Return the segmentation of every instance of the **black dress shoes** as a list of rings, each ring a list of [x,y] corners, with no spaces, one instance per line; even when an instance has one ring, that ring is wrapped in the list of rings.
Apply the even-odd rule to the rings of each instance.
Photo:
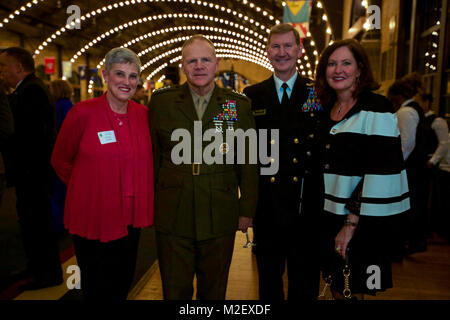
[[[33,290],[37,290],[49,287],[57,286],[63,283],[63,279],[51,280],[42,280],[34,278],[18,286],[18,289],[22,291]]]

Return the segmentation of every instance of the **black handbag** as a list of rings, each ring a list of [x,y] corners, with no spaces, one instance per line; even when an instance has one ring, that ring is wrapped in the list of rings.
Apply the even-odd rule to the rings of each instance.
[[[342,270],[342,274],[344,281],[344,287],[342,293],[344,297],[345,300],[350,300],[352,299],[352,295],[350,287],[350,279],[351,271],[349,263],[349,247],[347,247],[344,266]],[[318,298],[319,300],[324,299],[333,300],[333,297],[329,298],[327,298],[327,289],[332,287],[331,286],[333,281],[333,274],[331,273],[329,274],[323,275],[325,283],[325,285],[321,293]]]

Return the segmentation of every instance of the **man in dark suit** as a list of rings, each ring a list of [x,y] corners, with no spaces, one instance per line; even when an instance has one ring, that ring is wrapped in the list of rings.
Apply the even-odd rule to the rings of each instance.
[[[245,88],[244,93],[252,100],[252,109],[258,129],[279,129],[279,158],[272,156],[271,162],[279,161],[279,169],[276,174],[269,176],[261,176],[259,180],[259,192],[257,210],[254,221],[255,249],[259,278],[259,298],[267,300],[284,300],[284,294],[282,277],[287,263],[288,277],[288,299],[317,299],[320,279],[319,256],[317,247],[319,226],[317,217],[322,210],[320,165],[317,159],[316,140],[319,121],[322,112],[310,80],[299,75],[296,68],[297,59],[302,56],[302,46],[298,32],[290,24],[280,24],[271,29],[267,46],[267,55],[274,69],[274,75],[262,82]],[[266,140],[271,144],[278,143],[274,138]]]
[[[206,38],[200,35],[196,35],[187,40],[182,49],[182,69],[187,78],[187,83],[161,89],[153,93],[149,104],[154,155],[154,164],[156,181],[155,206],[155,222],[159,264],[165,299],[185,300],[192,299],[194,274],[197,278],[197,300],[224,300],[225,296],[229,269],[234,245],[235,234],[238,229],[244,232],[251,226],[256,206],[258,173],[257,164],[241,164],[225,162],[225,155],[232,151],[230,142],[225,135],[227,131],[241,129],[245,131],[255,127],[249,100],[244,96],[227,89],[217,87],[214,81],[218,66],[218,61],[213,44]],[[203,141],[202,136],[208,128],[224,137],[224,143],[214,150],[221,153],[222,164],[218,161],[206,163],[205,156],[209,142]],[[182,143],[186,144],[183,150],[179,148]],[[184,135],[179,143],[179,134]]]
[[[43,82],[34,75],[34,60],[29,52],[21,48],[12,47],[3,50],[0,55],[0,75],[9,87],[16,89],[9,97],[9,103],[13,114],[15,131],[7,145],[5,152],[5,164],[8,183],[16,187],[17,209],[28,267],[28,271],[32,277],[21,287],[25,290],[32,290],[62,284],[62,272],[56,239],[51,220],[51,210],[50,193],[53,177],[50,158],[56,133],[55,126],[55,109],[50,95]]]

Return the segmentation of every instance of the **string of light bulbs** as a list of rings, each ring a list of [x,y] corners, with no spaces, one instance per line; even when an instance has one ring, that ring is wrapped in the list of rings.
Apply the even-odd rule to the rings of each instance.
[[[434,37],[436,37],[436,39],[432,38],[433,39],[431,43],[431,48],[427,48],[427,50],[425,53],[425,67],[429,69],[426,71],[431,71],[433,72],[437,70],[436,64],[437,65],[438,65],[437,56],[436,52],[438,47],[439,37],[439,33],[438,31],[434,31],[430,34]],[[441,22],[437,21],[437,25],[441,24],[439,23]]]
[[[225,43],[214,43],[217,53],[225,52],[230,53],[232,52],[223,50],[233,50],[233,52],[238,52],[243,55],[247,55],[252,58],[260,62],[265,66],[269,66],[270,64],[269,60],[264,56],[260,55],[249,49],[235,46]],[[172,49],[161,54],[155,57],[141,67],[141,72],[142,72],[155,63],[160,60],[175,53],[180,52],[182,48],[180,45],[179,47]],[[227,49],[219,49],[222,47]]]
[[[94,17],[97,15],[119,8],[126,6],[144,3],[172,2],[189,3],[195,5],[207,7],[223,12],[227,12],[228,14],[232,14],[242,20],[260,27],[262,31],[267,33],[271,30],[258,21],[255,20],[240,12],[209,2],[197,0],[133,0],[129,1],[122,1],[99,8],[96,9],[84,15],[61,28],[50,36],[38,46],[38,49],[34,53],[35,56],[39,55],[42,50],[50,43],[65,32],[69,30],[77,24]],[[273,16],[269,15],[267,11],[263,10],[252,3],[248,1],[243,1],[243,4],[247,4],[250,8],[254,9],[258,13],[262,12],[263,17],[268,16],[270,20],[275,20]],[[275,24],[281,23],[276,19]]]
[[[102,34],[95,39],[91,41],[82,48],[71,58],[71,62],[73,63],[87,50],[102,40],[121,30],[125,29],[134,25],[140,24],[144,22],[155,20],[160,20],[170,18],[182,18],[204,20],[210,20],[219,23],[243,30],[266,43],[267,38],[248,28],[243,26],[243,25],[226,20],[211,16],[193,14],[181,13],[175,13],[173,14],[166,14],[151,16],[140,19],[127,22],[119,26],[117,26]],[[41,50],[41,47],[38,48]]]
[[[251,50],[244,48],[228,48],[229,44],[223,43],[213,43],[216,47],[217,57],[231,57],[237,59],[245,60],[254,63],[263,67],[273,72],[273,69],[267,59],[262,57],[251,54]],[[180,52],[182,48],[178,47],[162,54],[152,59],[150,63],[142,67],[141,70],[142,71],[163,58],[175,53]],[[164,63],[158,67],[150,73],[150,74],[145,80],[149,80],[162,70],[170,64]],[[88,87],[88,93],[93,94],[94,81],[90,79]],[[169,62],[171,64],[179,60],[183,57],[180,54],[179,56]],[[226,47],[225,49],[221,49],[220,47]]]
[[[150,2],[178,2],[182,3],[183,0],[130,0],[132,1],[119,2],[94,10],[72,23],[72,25],[95,16],[96,14],[100,14],[109,10],[114,10],[112,9],[135,4]],[[261,26],[262,30],[264,27],[260,23],[229,8],[226,8],[210,2],[190,0],[184,0],[185,3],[197,4],[198,5],[208,6],[217,10],[226,11],[242,18],[246,21],[253,23],[257,26]],[[249,1],[244,0],[241,2],[259,13],[262,11],[262,15],[273,21],[274,17],[267,14],[269,13]],[[42,51],[45,46],[58,36],[59,36],[68,29],[61,28],[39,46],[39,50],[36,50],[35,54],[39,54],[41,49]],[[26,6],[31,7],[33,3],[38,4],[39,0],[35,0],[28,3]],[[86,46],[77,53],[84,53],[88,48]],[[92,44],[94,44],[104,37],[100,36],[100,39],[95,39]],[[24,11],[27,9],[23,6],[20,10]],[[275,24],[281,23],[276,19]],[[265,46],[262,43],[257,43],[261,46]],[[248,29],[241,27],[241,29],[248,30]],[[134,20],[132,24],[137,24]],[[247,37],[247,41],[252,39]],[[267,27],[266,29],[267,33],[269,30]],[[109,33],[106,31],[105,36]],[[249,30],[250,33],[253,30]]]
[[[33,6],[39,4],[39,2],[43,2],[45,0],[34,0],[29,2],[17,9],[13,12],[7,17],[4,18],[2,22],[0,22],[0,29],[4,27],[7,24],[23,13]]]
[[[248,54],[249,53],[243,53],[233,49],[222,49],[218,48],[220,49],[216,49],[217,53],[217,57],[222,58],[230,58],[244,60],[261,66],[267,69],[272,72],[274,71],[270,64],[267,63],[258,58]],[[147,81],[153,78],[157,74],[170,64],[166,62],[161,65],[152,71],[146,79]],[[93,93],[94,81],[90,79],[88,87],[88,93],[91,94]],[[175,61],[181,60],[182,56],[180,55],[170,61],[170,63],[177,62]]]
[[[160,80],[159,78],[157,82],[162,82],[166,77],[167,76],[163,75],[160,77]]]
[[[232,42],[237,44],[251,48],[254,50],[259,52],[263,55],[265,54],[264,47],[262,43],[248,37],[248,36],[225,29],[218,28],[214,27],[204,26],[180,26],[178,27],[172,27],[160,30],[157,30],[129,41],[121,45],[121,47],[128,47],[148,38],[160,34],[164,31],[165,33],[172,32],[177,32],[183,30],[195,31],[197,30],[206,31],[210,31],[219,32],[223,34],[227,34],[241,38],[246,40],[245,42],[239,40],[226,37],[211,35],[204,35],[209,38],[215,40],[220,40]],[[158,43],[136,54],[140,57],[158,48],[181,41],[186,41],[190,36],[183,36],[185,37],[172,38],[168,40]],[[101,68],[106,60],[103,59],[97,66],[97,68]],[[249,42],[257,44],[259,48],[255,46],[248,43]]]
[[[217,47],[225,47],[248,53],[255,57],[257,57],[268,64],[270,64],[268,59],[267,58],[263,53],[246,48],[236,46],[226,43],[215,43],[213,44]],[[142,65],[141,70],[141,72],[148,68],[149,66],[153,64],[157,61],[163,58],[176,52],[182,51],[181,50],[181,46],[174,49],[165,52],[159,55],[152,59],[148,62]],[[184,37],[184,39],[180,39],[179,43],[180,42],[183,42],[189,38],[190,37]],[[206,38],[212,38],[212,36],[210,36]],[[209,39],[212,40],[219,40],[217,39]],[[218,51],[217,49],[216,52]]]
[[[244,42],[234,39],[220,36],[212,35],[206,35],[204,36],[212,41],[223,41],[235,44],[236,46],[231,45],[233,44],[218,44],[219,46],[234,47],[238,49],[245,47],[247,47],[248,52],[252,53],[255,56],[257,56],[264,61],[269,62],[265,54],[265,51],[261,49]],[[136,54],[140,57],[154,50],[154,49],[179,42],[184,42],[190,38],[190,36],[185,36],[183,37],[175,38],[158,43],[149,48],[148,48]],[[162,58],[168,55],[170,55],[166,53],[160,55],[158,59],[155,58],[146,63],[142,65],[141,71],[145,70],[149,65]],[[105,60],[104,59],[97,65],[97,69],[100,69],[104,64]],[[178,52],[181,49],[177,49]],[[175,51],[169,51],[172,53]]]

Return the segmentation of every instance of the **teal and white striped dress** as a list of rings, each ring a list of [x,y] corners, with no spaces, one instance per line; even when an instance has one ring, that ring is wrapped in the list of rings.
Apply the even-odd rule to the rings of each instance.
[[[372,294],[393,286],[390,265],[390,248],[397,237],[400,218],[410,207],[407,177],[401,149],[401,142],[397,122],[397,118],[389,101],[381,95],[368,92],[360,95],[356,103],[341,121],[335,122],[329,119],[323,130],[324,152],[324,205],[326,232],[325,238],[327,238],[325,266],[337,278],[334,284],[338,289],[342,284],[342,260],[334,252],[334,238],[342,227],[345,216],[350,212],[360,215],[360,220],[350,244],[350,262],[354,269],[351,283],[352,291]],[[369,267],[374,265],[380,268],[382,284],[368,287],[367,283]]]

